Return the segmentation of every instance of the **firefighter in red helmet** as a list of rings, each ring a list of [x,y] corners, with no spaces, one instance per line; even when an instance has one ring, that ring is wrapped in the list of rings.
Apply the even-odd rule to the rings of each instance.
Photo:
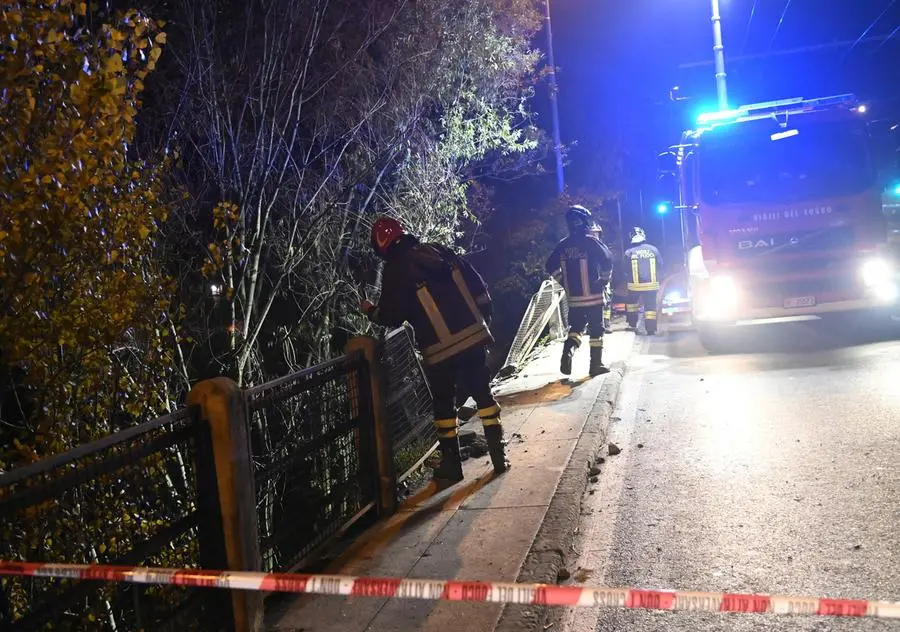
[[[604,306],[607,301],[607,292],[612,270],[612,256],[605,244],[591,234],[594,224],[591,213],[584,206],[574,205],[566,211],[566,221],[570,235],[559,242],[547,261],[546,270],[550,275],[562,270],[562,283],[567,295],[569,307],[569,333],[563,347],[560,370],[565,375],[571,375],[573,352],[580,346],[582,334],[585,328],[589,328],[590,360],[589,375],[594,376],[606,373],[610,370],[602,364],[604,324]]]
[[[493,396],[490,386],[491,375],[486,363],[486,348],[493,340],[488,326],[493,308],[484,280],[470,264],[442,245],[421,242],[392,218],[382,217],[375,222],[371,237],[373,249],[385,262],[378,306],[364,300],[360,309],[375,323],[388,326],[399,326],[408,321],[413,326],[433,395],[434,421],[439,439],[442,458],[434,476],[439,483],[454,483],[463,480],[457,424],[455,397],[458,384],[473,395],[482,421],[492,463],[496,473],[504,473],[509,466],[505,451],[499,406]]]

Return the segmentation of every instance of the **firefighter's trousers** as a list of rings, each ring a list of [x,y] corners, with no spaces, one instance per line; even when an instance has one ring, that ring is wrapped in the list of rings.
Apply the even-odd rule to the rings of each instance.
[[[626,312],[628,327],[635,328],[638,326],[640,307],[643,306],[646,332],[651,335],[657,332],[658,315],[657,310],[657,290],[637,291],[629,291],[628,303],[626,305]]]
[[[562,373],[569,374],[571,370],[571,356],[575,349],[580,346],[582,333],[587,329],[589,335],[591,375],[598,374],[603,370],[602,359],[604,328],[604,305],[582,307],[569,307],[569,331],[568,338],[564,344],[563,351]]]
[[[500,408],[493,396],[490,385],[491,375],[486,363],[486,347],[480,346],[470,349],[428,368],[427,375],[432,392],[435,426],[440,439],[454,439],[457,435],[457,406],[465,402],[456,402],[457,391],[469,393],[477,404],[479,416],[486,430],[491,426],[500,426]]]

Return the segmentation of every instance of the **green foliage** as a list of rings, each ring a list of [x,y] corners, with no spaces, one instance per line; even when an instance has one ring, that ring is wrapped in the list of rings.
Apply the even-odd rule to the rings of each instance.
[[[5,209],[0,219],[0,372],[7,380],[6,400],[2,413],[0,468],[56,452],[111,431],[113,416],[138,417],[169,406],[165,386],[169,366],[166,281],[151,258],[158,226],[167,216],[155,168],[129,158],[127,151],[135,133],[135,120],[145,77],[153,69],[165,38],[156,23],[134,11],[124,13],[114,22],[90,29],[85,26],[86,3],[69,0],[23,0],[5,3],[0,21],[0,82],[5,86],[0,100],[2,123],[0,161],[0,198]],[[15,397],[7,390],[14,379]]]

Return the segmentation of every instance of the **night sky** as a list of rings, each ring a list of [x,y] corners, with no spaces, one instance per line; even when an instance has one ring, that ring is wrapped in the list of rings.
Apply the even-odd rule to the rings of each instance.
[[[678,131],[691,124],[697,113],[716,106],[709,0],[550,0],[559,90],[562,142],[575,143],[565,177],[570,190],[589,189],[597,182],[593,170],[597,155],[618,141],[631,155],[644,196],[644,221],[653,202],[654,153],[678,141]],[[730,105],[801,96],[807,98],[853,92],[869,102],[872,117],[897,116],[900,106],[900,0],[720,0]],[[503,193],[509,205],[553,196],[556,189],[552,176]],[[533,104],[541,127],[551,129],[546,87],[541,85]],[[628,222],[639,222],[638,191],[630,191],[625,205]],[[686,99],[675,104],[669,100],[669,89],[677,85]],[[544,49],[547,40],[542,32],[534,43]],[[786,53],[805,47],[820,47],[812,51]]]

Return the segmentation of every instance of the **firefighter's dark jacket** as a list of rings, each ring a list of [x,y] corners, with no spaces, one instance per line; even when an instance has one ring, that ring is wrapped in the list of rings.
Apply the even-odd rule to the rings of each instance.
[[[573,307],[586,307],[604,304],[604,290],[609,282],[612,269],[612,256],[607,246],[591,235],[576,235],[571,235],[560,241],[547,261],[546,270],[549,274],[554,274],[557,270],[562,270],[562,283],[566,291],[569,305]]]
[[[446,247],[436,244],[422,243],[414,237],[405,235],[389,251],[382,274],[382,287],[378,306],[369,313],[371,321],[388,326],[400,326],[407,320],[413,328],[426,365],[437,364],[477,345],[485,345],[493,340],[486,321],[490,319],[492,308],[491,300],[483,279],[473,267]]]
[[[663,262],[659,250],[655,247],[645,242],[626,250],[624,260],[624,273],[627,280],[627,290],[632,291],[657,291],[660,287],[659,276],[663,268]]]

